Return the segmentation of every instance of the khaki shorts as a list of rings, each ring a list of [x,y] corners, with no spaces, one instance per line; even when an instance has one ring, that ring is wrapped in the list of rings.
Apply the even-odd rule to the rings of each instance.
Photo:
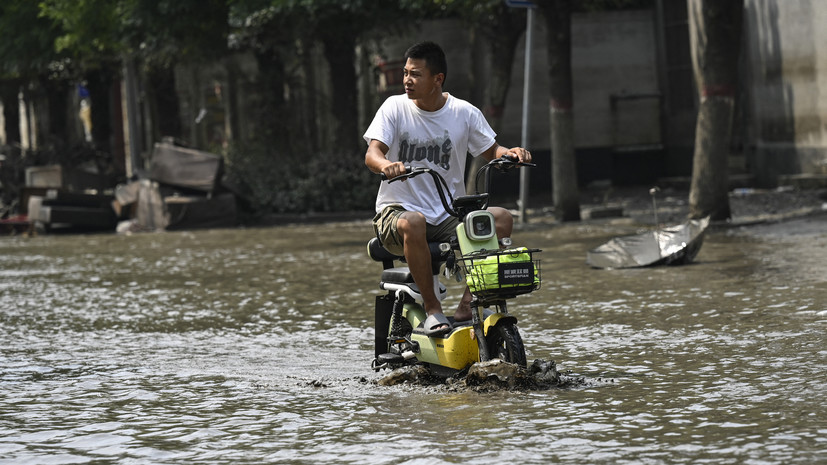
[[[398,205],[391,205],[386,207],[374,217],[373,224],[377,237],[387,251],[400,256],[404,256],[403,240],[397,229],[397,222],[399,218],[406,210]],[[447,242],[454,234],[459,221],[456,217],[451,216],[438,225],[427,224],[426,229],[426,237],[429,242]]]

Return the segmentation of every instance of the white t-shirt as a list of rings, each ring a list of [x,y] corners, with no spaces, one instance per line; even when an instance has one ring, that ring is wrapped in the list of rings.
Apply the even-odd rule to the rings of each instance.
[[[444,177],[449,187],[448,201],[457,196],[465,195],[464,174],[467,155],[478,156],[494,144],[496,135],[479,109],[465,101],[447,94],[447,101],[442,108],[434,112],[421,110],[406,94],[390,96],[381,106],[363,137],[368,144],[374,139],[382,142],[389,147],[387,157],[391,162],[401,161],[407,166],[432,168]],[[412,179],[390,183],[382,181],[379,188],[376,203],[377,213],[389,205],[398,204],[407,210],[421,212],[430,224],[439,224],[449,217],[441,202],[433,180],[430,175],[421,175]]]

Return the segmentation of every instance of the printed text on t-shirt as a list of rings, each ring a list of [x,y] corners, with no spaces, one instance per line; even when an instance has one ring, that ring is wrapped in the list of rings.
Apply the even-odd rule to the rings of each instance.
[[[411,139],[408,133],[403,134],[399,146],[399,160],[404,163],[427,160],[437,165],[446,170],[450,170],[450,162],[451,158],[452,144],[449,133],[446,130],[443,137],[425,141]]]

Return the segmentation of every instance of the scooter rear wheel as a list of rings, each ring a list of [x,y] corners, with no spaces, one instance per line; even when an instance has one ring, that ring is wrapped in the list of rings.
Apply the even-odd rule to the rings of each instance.
[[[486,337],[488,344],[488,351],[491,358],[498,358],[506,362],[513,363],[523,367],[527,366],[526,356],[523,342],[516,326],[512,324],[497,324],[489,333]]]

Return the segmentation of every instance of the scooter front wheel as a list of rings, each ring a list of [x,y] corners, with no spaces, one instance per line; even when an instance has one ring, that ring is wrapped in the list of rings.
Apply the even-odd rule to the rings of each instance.
[[[523,342],[518,330],[514,324],[502,323],[492,327],[486,338],[488,345],[488,351],[491,358],[498,358],[506,362],[513,363],[523,367],[527,366],[526,356]]]

